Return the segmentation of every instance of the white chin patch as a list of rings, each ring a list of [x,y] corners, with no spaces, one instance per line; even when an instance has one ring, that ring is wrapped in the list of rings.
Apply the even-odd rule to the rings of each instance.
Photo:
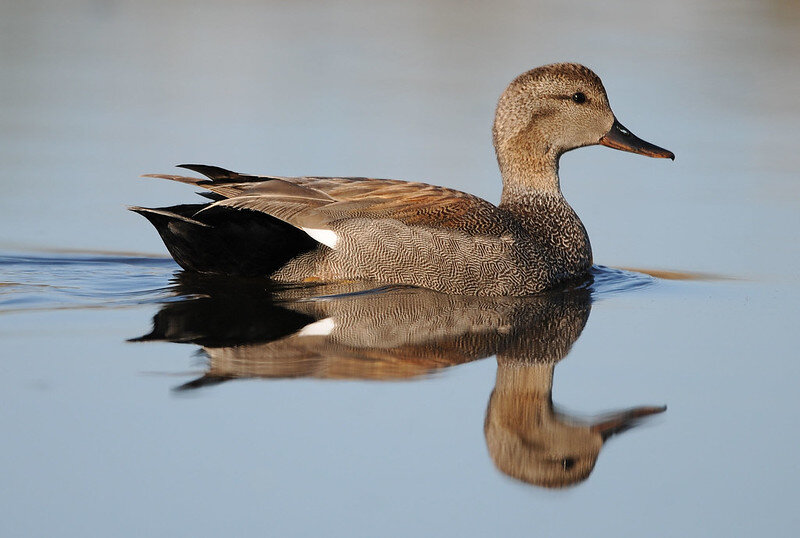
[[[325,318],[305,326],[296,334],[299,336],[327,336],[332,332],[336,325],[333,318]]]
[[[300,228],[311,237],[320,243],[327,246],[332,249],[335,249],[340,237],[331,230],[326,229]]]

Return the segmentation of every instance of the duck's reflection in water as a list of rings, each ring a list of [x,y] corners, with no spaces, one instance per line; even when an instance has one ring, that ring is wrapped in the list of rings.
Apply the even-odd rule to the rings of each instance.
[[[444,368],[495,355],[498,363],[496,384],[489,400],[484,428],[488,450],[496,466],[508,476],[544,487],[562,487],[580,482],[589,476],[606,438],[631,427],[646,416],[663,411],[664,407],[639,407],[605,415],[595,420],[581,420],[556,410],[551,399],[554,365],[565,357],[583,329],[591,308],[591,290],[585,286],[527,298],[491,298],[452,296],[415,288],[387,288],[371,291],[357,284],[265,289],[263,284],[229,283],[182,274],[175,291],[185,298],[165,304],[155,317],[151,333],[135,340],[162,340],[199,344],[209,359],[206,374],[179,387],[182,391],[237,378],[276,378],[307,377],[349,379],[396,380],[425,376]]]

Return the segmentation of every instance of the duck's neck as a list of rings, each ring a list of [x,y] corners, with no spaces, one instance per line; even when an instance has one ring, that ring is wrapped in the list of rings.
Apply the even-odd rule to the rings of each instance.
[[[499,166],[503,180],[503,188],[500,206],[522,216],[543,209],[549,211],[546,207],[542,208],[542,201],[547,205],[563,205],[569,207],[561,192],[558,172],[560,154],[549,147],[530,147],[531,143],[527,141],[521,148],[517,142],[498,149],[497,154]],[[539,219],[547,215],[531,215]]]
[[[529,395],[549,404],[551,400],[551,394],[553,379],[554,362],[533,362],[529,363],[505,360],[502,356],[498,356],[498,366],[495,389],[497,391],[518,395]]]
[[[499,207],[512,213],[534,241],[548,253],[554,273],[569,275],[588,270],[592,263],[591,245],[584,226],[561,192],[558,173],[558,164],[560,153],[548,148],[511,147],[498,152],[498,161],[503,179],[503,190]]]
[[[503,180],[503,189],[501,199],[501,205],[512,204],[519,200],[533,196],[541,196],[563,198],[558,173],[558,159],[550,162],[533,162],[528,166],[523,166],[519,163],[508,164],[500,167]]]
[[[556,196],[561,196],[558,172],[559,166],[559,161],[562,151],[544,141],[544,137],[538,136],[531,130],[526,130],[506,140],[498,140],[496,128],[494,140],[498,163],[503,179],[503,194],[501,200],[501,204],[511,203],[520,198],[533,194]]]

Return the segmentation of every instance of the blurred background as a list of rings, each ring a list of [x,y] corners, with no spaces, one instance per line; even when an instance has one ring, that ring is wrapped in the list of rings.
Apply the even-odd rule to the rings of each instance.
[[[171,173],[179,162],[213,164],[241,172],[280,175],[366,175],[445,184],[498,202],[501,188],[490,133],[496,99],[515,75],[539,65],[562,61],[582,62],[601,75],[617,118],[638,136],[675,152],[675,163],[592,146],[561,158],[562,189],[589,231],[597,264],[711,273],[731,279],[712,282],[667,282],[597,302],[583,335],[556,373],[555,400],[588,413],[640,404],[669,405],[660,423],[613,442],[587,482],[567,491],[543,491],[512,481],[492,469],[480,430],[496,367],[492,359],[457,368],[443,377],[407,384],[314,382],[233,382],[184,399],[169,392],[200,367],[188,348],[171,344],[125,345],[124,340],[146,332],[155,308],[56,310],[14,313],[14,295],[0,313],[0,407],[1,533],[5,536],[83,535],[436,535],[796,536],[800,525],[795,506],[800,484],[796,343],[800,255],[800,158],[796,139],[800,116],[800,2],[793,0],[576,1],[407,2],[2,0],[0,9],[0,251],[9,252],[76,250],[167,255],[154,229],[126,205],[164,206],[196,199],[187,186],[138,177],[145,173]],[[2,280],[54,285],[45,263],[37,270],[8,271]],[[143,287],[165,286],[174,266],[156,264]]]

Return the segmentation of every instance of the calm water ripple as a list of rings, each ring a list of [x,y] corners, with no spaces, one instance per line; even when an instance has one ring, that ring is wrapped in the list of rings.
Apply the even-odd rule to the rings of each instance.
[[[0,253],[0,312],[74,308],[116,308],[163,300],[170,297],[169,280],[177,267],[172,260],[161,258],[87,254],[69,255],[18,253]]]
[[[172,260],[160,257],[89,254],[26,253],[2,252],[0,256],[0,313],[35,310],[81,308],[115,308],[166,301],[182,295],[175,285],[175,275],[181,271]],[[641,273],[595,265],[592,271],[592,280],[578,285],[590,289],[594,300],[618,293],[642,289],[657,282],[657,278]],[[380,292],[384,288],[378,288],[369,292]]]

